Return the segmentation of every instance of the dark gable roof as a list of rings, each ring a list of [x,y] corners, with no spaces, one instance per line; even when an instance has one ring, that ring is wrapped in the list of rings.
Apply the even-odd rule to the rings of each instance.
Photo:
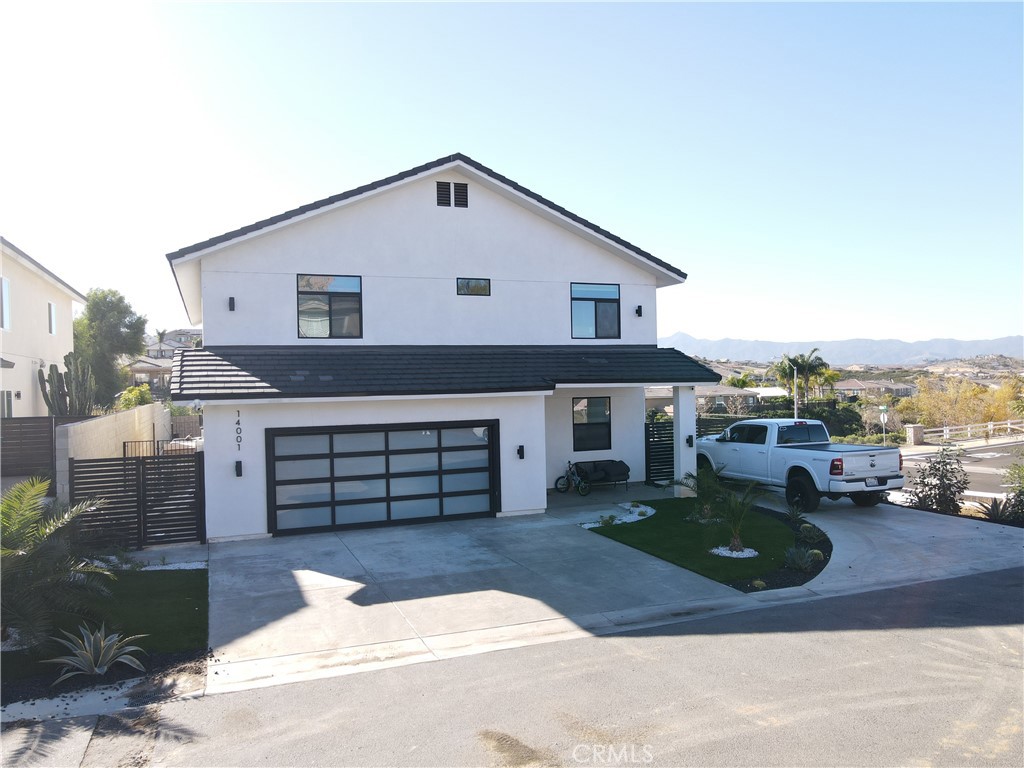
[[[290,219],[434,170],[459,161],[555,212],[685,280],[688,276],[683,271],[556,204],[461,153],[456,153],[368,184],[317,201],[167,254],[167,258],[171,262],[188,255],[286,221]]]
[[[227,399],[447,395],[550,390],[557,384],[717,383],[721,376],[678,350],[650,345],[554,346],[307,346],[231,346],[180,350],[175,355],[171,380],[172,399],[180,401]]]

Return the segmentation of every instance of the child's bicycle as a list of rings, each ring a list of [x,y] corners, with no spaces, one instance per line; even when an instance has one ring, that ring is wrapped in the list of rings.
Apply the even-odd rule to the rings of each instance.
[[[555,480],[555,489],[559,492],[564,493],[568,491],[571,487],[575,487],[580,496],[584,496],[590,493],[591,487],[590,482],[579,475],[575,464],[570,461],[567,465],[566,473]]]

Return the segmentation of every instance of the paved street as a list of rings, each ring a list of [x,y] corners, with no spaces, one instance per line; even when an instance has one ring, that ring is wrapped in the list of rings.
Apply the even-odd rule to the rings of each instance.
[[[9,727],[3,742],[4,765],[147,766],[353,765],[358,766],[854,765],[1022,765],[1024,567],[964,577],[696,620],[613,636],[587,638],[341,677],[174,702],[121,715]]]

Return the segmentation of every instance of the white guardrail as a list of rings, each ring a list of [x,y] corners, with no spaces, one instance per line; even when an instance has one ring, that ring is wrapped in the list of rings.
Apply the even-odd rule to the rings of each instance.
[[[1017,436],[1024,437],[1024,419],[956,426],[948,426],[924,429],[923,434],[924,440],[929,443],[945,442],[968,439],[987,439],[1002,436]]]

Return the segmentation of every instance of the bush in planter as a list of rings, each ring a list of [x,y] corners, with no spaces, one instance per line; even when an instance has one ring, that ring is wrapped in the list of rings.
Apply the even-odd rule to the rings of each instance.
[[[969,486],[969,479],[962,465],[960,450],[954,450],[947,447],[940,450],[938,454],[928,459],[923,466],[914,476],[915,486],[910,495],[914,506],[923,509],[929,509],[945,514],[956,515],[960,514],[960,497]]]

